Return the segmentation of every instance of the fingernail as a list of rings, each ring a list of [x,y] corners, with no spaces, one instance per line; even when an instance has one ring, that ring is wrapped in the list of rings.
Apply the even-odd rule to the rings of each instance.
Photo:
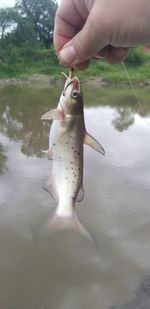
[[[75,62],[76,58],[76,52],[73,46],[71,45],[69,46],[67,46],[62,49],[59,55],[61,60],[61,63],[66,64],[73,64]]]

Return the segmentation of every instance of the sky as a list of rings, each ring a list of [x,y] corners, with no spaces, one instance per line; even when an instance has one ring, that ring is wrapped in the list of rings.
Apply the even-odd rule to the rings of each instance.
[[[15,2],[15,0],[0,0],[0,7],[5,7],[14,6]]]
[[[15,0],[0,0],[0,7],[7,7],[14,6],[15,2]],[[60,1],[61,0],[57,0],[58,4]]]

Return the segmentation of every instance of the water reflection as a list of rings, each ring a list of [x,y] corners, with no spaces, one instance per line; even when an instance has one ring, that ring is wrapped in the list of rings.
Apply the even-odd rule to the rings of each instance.
[[[114,120],[112,122],[113,126],[114,124],[115,129],[121,132],[128,129],[128,128],[134,124],[134,115],[131,108],[127,107],[117,107],[115,113]]]
[[[47,147],[47,143],[49,131],[49,123],[41,122],[40,118],[43,112],[54,106],[58,100],[61,89],[54,87],[50,89],[39,89],[27,87],[10,87],[1,89],[0,116],[0,133],[12,140],[17,141],[21,141],[21,152],[27,156],[37,155],[36,156],[41,158],[41,153],[40,149]],[[94,105],[105,106],[110,106],[114,111],[114,117],[111,124],[120,132],[127,129],[134,124],[134,114],[136,113],[143,116],[143,111],[145,116],[149,115],[150,109],[149,101],[147,97],[147,90],[145,90],[145,94],[142,89],[143,103],[143,110],[140,109],[133,94],[128,95],[132,90],[125,89],[119,90],[118,97],[116,97],[116,90],[112,89],[105,89],[99,90],[94,90]],[[91,101],[91,90],[85,89],[86,94],[85,99],[86,104],[89,105]],[[3,166],[5,159],[4,154],[2,156],[1,163]],[[2,145],[1,147],[1,153],[2,151]]]
[[[21,150],[25,155],[30,156],[36,155],[37,157],[41,157],[40,145],[42,146],[47,143],[47,138],[49,130],[49,123],[41,123],[40,118],[44,110],[49,110],[50,106],[52,107],[58,95],[55,88],[52,88],[50,92],[50,90],[45,90],[45,93],[41,88],[40,90],[32,88],[22,88],[8,87],[10,88],[1,89],[0,116],[0,132],[11,140],[16,141],[21,141]],[[55,99],[53,102],[53,97]]]
[[[144,279],[142,279],[140,284],[136,291],[135,295],[135,299],[129,303],[121,304],[120,306],[116,306],[114,305],[109,308],[112,309],[149,309],[150,307],[150,275],[145,275]]]
[[[89,105],[93,98],[93,90],[85,90],[85,117],[88,131],[96,137],[103,145],[107,153],[104,158],[85,146],[85,160],[84,177],[85,199],[77,209],[79,217],[93,233],[97,239],[98,247],[97,251],[78,235],[71,233],[62,233],[51,239],[44,239],[37,241],[33,238],[33,232],[43,226],[54,210],[55,202],[41,189],[48,177],[51,163],[47,159],[41,158],[40,148],[47,148],[49,129],[48,124],[40,121],[41,115],[47,110],[55,105],[58,100],[60,90],[55,88],[47,89],[18,88],[13,87],[1,89],[0,104],[0,232],[0,308],[31,309],[51,308],[62,309],[86,309],[97,308],[108,309],[112,308],[119,309],[149,309],[149,278],[145,279],[150,270],[150,244],[149,240],[150,230],[150,209],[149,205],[150,179],[150,168],[149,159],[150,155],[149,134],[149,129],[144,117],[140,115],[140,110],[132,94],[127,90],[106,89],[94,90],[94,106]],[[144,108],[147,119],[150,113],[149,90],[141,90],[144,101]]]
[[[7,157],[5,154],[4,150],[2,145],[0,143],[0,174],[3,174],[7,169],[6,165]]]

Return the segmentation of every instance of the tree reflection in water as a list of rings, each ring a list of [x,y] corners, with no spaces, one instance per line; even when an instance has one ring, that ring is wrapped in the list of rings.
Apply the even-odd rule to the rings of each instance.
[[[21,141],[21,151],[27,156],[31,156],[35,155],[38,157],[42,156],[41,152],[41,148],[47,148],[50,124],[49,122],[42,122],[40,119],[42,114],[46,111],[51,108],[53,104],[50,102],[57,102],[57,97],[58,95],[55,89],[51,89],[47,91],[46,89],[27,88],[9,87],[6,93],[6,89],[1,90],[2,94],[1,98],[0,111],[0,133],[5,136],[6,136],[12,141]]]
[[[0,174],[3,174],[7,169],[6,165],[7,157],[4,152],[4,150],[2,144],[0,144]]]
[[[130,126],[134,124],[134,117],[132,109],[129,107],[117,107],[115,113],[115,118],[112,122],[112,123],[116,130],[120,131],[121,132],[128,129]]]
[[[0,131],[1,135],[10,138],[8,139],[15,142],[19,141],[21,144],[21,151],[24,155],[42,157],[41,149],[47,149],[50,124],[49,122],[43,122],[40,120],[43,113],[56,106],[58,102],[62,88],[57,86],[52,86],[48,88],[40,88],[25,86],[9,86],[0,90]],[[85,92],[86,96],[85,101],[89,107],[94,92],[94,106],[108,106],[114,110],[115,110],[115,116],[111,124],[120,132],[127,129],[134,124],[134,114],[136,113],[141,114],[140,108],[135,100],[134,95],[130,94],[129,89],[118,89],[119,92],[116,93],[116,89],[107,88],[97,89],[91,89],[87,88]],[[143,117],[149,115],[150,109],[148,89],[143,91],[142,96],[145,100],[143,108],[145,112]],[[0,145],[0,165],[1,173],[5,168],[7,159],[2,144]]]

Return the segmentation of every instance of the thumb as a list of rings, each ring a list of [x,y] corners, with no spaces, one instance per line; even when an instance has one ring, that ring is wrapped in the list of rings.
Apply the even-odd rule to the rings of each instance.
[[[97,11],[94,7],[90,12],[86,21],[82,29],[68,42],[64,45],[62,50],[60,51],[59,55],[61,63],[67,65],[72,65],[84,62],[89,59],[96,55],[97,53],[107,45],[108,45],[108,38],[107,31],[108,25],[106,25],[103,14],[100,14],[100,10],[97,15]]]

